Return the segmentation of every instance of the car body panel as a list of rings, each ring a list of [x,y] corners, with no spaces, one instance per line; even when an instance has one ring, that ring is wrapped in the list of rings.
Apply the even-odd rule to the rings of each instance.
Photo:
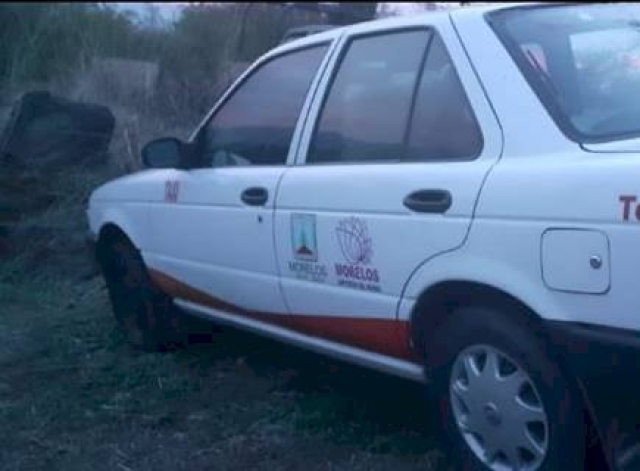
[[[149,206],[149,225],[152,236],[148,249],[142,253],[148,265],[187,282],[214,295],[239,304],[248,309],[286,310],[280,292],[275,257],[273,251],[273,214],[275,189],[285,167],[265,168],[258,173],[252,168],[232,168],[202,169],[180,172],[173,175],[172,181],[178,183],[179,193],[176,202],[154,201]],[[240,198],[244,189],[257,186],[266,188],[270,196],[265,206],[255,207],[245,205]],[[242,286],[251,286],[253,296],[248,296],[240,290]],[[174,241],[185,241],[178,245]]]

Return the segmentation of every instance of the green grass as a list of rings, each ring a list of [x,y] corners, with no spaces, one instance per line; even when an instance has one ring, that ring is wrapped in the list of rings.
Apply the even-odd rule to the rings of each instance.
[[[111,318],[102,280],[96,277],[83,281],[64,278],[40,278],[30,282],[0,283],[0,303],[3,307],[0,329],[0,469],[7,469],[370,469],[435,469],[440,457],[425,425],[429,422],[420,400],[419,386],[336,363],[234,330],[221,331],[194,320],[193,332],[199,334],[201,342],[184,350],[162,354],[144,354],[128,348]]]

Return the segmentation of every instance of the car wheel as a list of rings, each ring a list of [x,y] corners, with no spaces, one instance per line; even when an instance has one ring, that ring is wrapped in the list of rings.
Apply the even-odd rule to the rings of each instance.
[[[585,432],[582,403],[574,383],[563,376],[561,369],[545,352],[544,341],[530,330],[498,311],[486,308],[461,308],[452,315],[436,336],[437,340],[429,351],[427,373],[431,378],[430,397],[435,396],[439,416],[450,446],[450,460],[456,465],[456,469],[492,471],[583,469]]]
[[[134,347],[147,351],[163,350],[183,344],[181,322],[177,310],[171,298],[159,290],[152,282],[139,252],[129,242],[122,240],[116,240],[106,248],[101,260],[101,264],[107,287],[114,316],[126,335],[127,339]]]

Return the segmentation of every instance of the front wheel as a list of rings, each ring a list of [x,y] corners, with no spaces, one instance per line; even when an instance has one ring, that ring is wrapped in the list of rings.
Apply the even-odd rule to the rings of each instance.
[[[509,319],[508,314],[486,308],[462,308],[455,312],[437,335],[437,344],[433,345],[429,355],[430,371],[433,382],[430,386],[439,406],[439,414],[451,448],[450,457],[459,469],[478,471],[529,471],[567,469],[583,469],[585,428],[581,400],[572,382],[565,379],[558,365],[549,358],[542,342],[523,326]]]
[[[131,244],[124,240],[116,240],[107,247],[101,259],[102,272],[105,278],[114,316],[124,332],[130,344],[137,348],[147,351],[157,351],[184,344],[182,324],[176,308],[171,298],[157,288],[152,282],[140,254]]]

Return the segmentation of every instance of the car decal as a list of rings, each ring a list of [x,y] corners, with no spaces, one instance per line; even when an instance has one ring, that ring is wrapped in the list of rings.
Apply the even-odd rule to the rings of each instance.
[[[640,205],[637,205],[637,197],[633,195],[619,195],[619,202],[622,203],[622,221],[628,221],[635,217],[636,220],[640,220]]]
[[[291,239],[294,258],[301,260],[316,262],[318,259],[318,255],[316,235],[316,222],[314,214],[301,214],[293,213],[291,216]]]
[[[411,361],[419,362],[419,357],[410,347],[411,332],[409,322],[389,319],[316,315],[260,312],[250,311],[228,302],[210,295],[158,270],[150,268],[149,272],[152,279],[157,286],[171,296],[207,307],[224,311],[228,313],[244,316],[260,321],[281,326],[292,330],[342,343],[346,345],[357,347],[394,357]]]
[[[357,217],[349,217],[339,221],[335,229],[338,244],[345,262],[334,264],[335,272],[339,286],[343,286],[375,292],[381,292],[379,272],[372,264],[373,254],[373,240],[369,233],[368,225],[365,220]]]
[[[177,203],[179,198],[180,186],[180,182],[177,180],[167,180],[165,183],[165,202],[172,203]]]
[[[293,259],[288,261],[287,266],[296,278],[302,280],[324,283],[328,276],[328,272],[327,267],[323,264],[318,262],[318,248],[316,230],[316,216],[313,214],[291,213],[291,243]]]

